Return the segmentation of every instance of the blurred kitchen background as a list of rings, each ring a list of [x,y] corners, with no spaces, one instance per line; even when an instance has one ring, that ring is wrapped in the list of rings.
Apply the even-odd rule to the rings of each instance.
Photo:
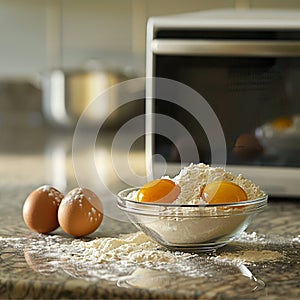
[[[76,100],[69,99],[65,108],[74,114],[75,121],[83,107],[77,107],[80,103],[81,93],[72,89],[82,83],[92,86],[91,90],[96,94],[113,84],[129,78],[145,76],[145,50],[146,24],[148,17],[204,10],[227,8],[240,9],[263,8],[280,8],[300,9],[300,1],[296,0],[173,0],[0,0],[0,150],[2,154],[15,155],[16,164],[7,171],[15,175],[18,171],[18,159],[28,159],[17,154],[33,155],[33,153],[46,152],[50,162],[46,176],[50,178],[48,182],[63,189],[67,186],[64,166],[67,155],[71,151],[72,131],[75,125],[74,120],[55,115],[56,109],[66,95],[55,95],[55,105],[51,108],[52,85],[59,86],[62,77],[67,81],[71,92],[67,96]],[[119,114],[121,117],[139,114],[144,107],[140,104],[128,113]],[[114,120],[106,127],[113,130],[119,123]],[[50,73],[55,69],[63,70],[63,73]],[[40,165],[47,168],[47,162],[43,161]],[[29,169],[31,163],[29,158],[27,163]],[[88,94],[90,100],[94,94]]]
[[[277,0],[188,0],[182,1],[174,0],[49,0],[0,0],[0,124],[2,129],[7,125],[22,126],[23,123],[33,127],[45,124],[45,112],[42,105],[43,88],[42,81],[50,70],[56,69],[69,70],[92,70],[99,69],[123,75],[112,81],[141,76],[145,75],[145,39],[147,17],[153,16],[221,8],[247,9],[252,8],[300,8],[300,2],[296,0],[281,1]],[[1,146],[4,141],[2,137]]]

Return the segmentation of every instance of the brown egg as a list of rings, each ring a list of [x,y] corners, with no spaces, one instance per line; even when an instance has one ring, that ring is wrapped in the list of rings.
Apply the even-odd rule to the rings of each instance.
[[[257,139],[254,134],[241,134],[237,139],[235,143],[235,145],[233,149],[233,153],[243,159],[248,160],[254,159],[254,158],[258,156],[263,152],[263,148]]]
[[[102,204],[100,200],[97,195],[88,189],[84,188],[75,188],[66,195],[62,201],[58,211],[58,217],[59,223],[62,229],[67,233],[75,237],[85,236],[93,232],[98,228],[102,221],[103,217],[103,209]]]
[[[23,218],[26,225],[33,231],[40,233],[48,233],[54,230],[59,227],[57,215],[58,209],[62,199],[63,199],[64,195],[60,192],[54,188],[47,185],[45,185],[38,188],[31,193],[27,198],[24,203],[23,208]]]

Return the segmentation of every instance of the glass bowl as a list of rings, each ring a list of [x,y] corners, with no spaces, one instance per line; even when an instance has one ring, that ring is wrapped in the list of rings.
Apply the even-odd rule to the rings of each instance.
[[[212,251],[229,243],[239,236],[248,226],[255,215],[266,207],[268,195],[265,193],[263,197],[253,200],[222,204],[217,204],[183,205],[179,205],[138,202],[129,200],[127,196],[131,193],[139,190],[139,188],[129,188],[118,193],[117,202],[119,208],[126,213],[133,224],[151,238],[166,247],[174,250],[185,251]]]

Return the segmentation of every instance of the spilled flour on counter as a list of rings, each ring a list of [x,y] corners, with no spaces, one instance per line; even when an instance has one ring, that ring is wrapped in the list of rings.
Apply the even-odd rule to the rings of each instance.
[[[296,243],[296,242],[299,243],[300,243],[300,235],[298,235],[298,236],[293,238],[292,241]]]
[[[190,272],[195,277],[195,264],[192,260],[200,258],[196,254],[170,251],[148,238],[143,232],[135,232],[137,233],[125,234],[116,237],[109,237],[97,238],[90,240],[72,239],[58,235],[51,235],[33,234],[28,237],[8,238],[0,237],[0,254],[3,247],[0,257],[11,254],[11,248],[17,248],[19,252],[23,250],[24,258],[31,269],[44,275],[53,275],[54,272],[65,273],[75,278],[82,278],[88,280],[94,280],[103,279],[115,281],[119,280],[122,276],[126,276],[138,268],[148,268],[161,271],[184,273],[188,275]],[[203,277],[207,272],[211,273],[211,268],[206,269],[206,273],[202,270],[197,271],[197,276]]]
[[[277,251],[265,250],[242,250],[244,251],[239,251],[232,253],[223,253],[218,256],[218,258],[233,261],[247,263],[255,263],[262,262],[275,261],[283,258],[284,257],[281,253]]]
[[[16,258],[16,265],[21,261],[19,255],[23,254],[28,267],[34,271],[47,276],[51,276],[55,273],[97,282],[103,279],[117,282],[130,278],[130,283],[143,283],[141,287],[145,287],[145,282],[150,283],[160,283],[162,287],[168,289],[172,288],[177,289],[179,284],[183,284],[185,288],[189,288],[193,285],[197,286],[199,282],[210,284],[212,279],[222,279],[222,284],[231,286],[235,284],[236,276],[242,275],[244,281],[243,286],[246,290],[248,282],[251,289],[256,282],[254,276],[250,276],[251,272],[246,266],[254,266],[256,262],[267,263],[282,259],[288,263],[287,258],[296,257],[298,251],[281,254],[280,247],[270,244],[272,248],[259,250],[254,248],[247,243],[240,243],[246,248],[233,251],[216,252],[197,254],[169,251],[150,239],[142,231],[115,237],[100,237],[92,240],[82,239],[73,239],[59,235],[45,235],[39,234],[23,235],[16,237],[0,237],[0,258],[12,261]],[[287,238],[285,244],[289,246],[291,250],[295,244],[295,236]],[[260,235],[248,234],[245,240],[259,240],[264,239]],[[256,242],[260,245],[267,245],[263,242]],[[17,249],[17,257],[13,249]]]
[[[72,255],[74,259],[84,259],[99,263],[106,263],[114,261],[123,261],[138,263],[172,263],[179,259],[188,258],[195,256],[189,253],[175,252],[165,250],[155,242],[147,237],[143,232],[137,232],[132,234],[123,235],[117,238],[108,237],[104,238],[97,238],[91,241],[86,242],[77,240],[74,240],[71,245],[71,249],[76,249]]]

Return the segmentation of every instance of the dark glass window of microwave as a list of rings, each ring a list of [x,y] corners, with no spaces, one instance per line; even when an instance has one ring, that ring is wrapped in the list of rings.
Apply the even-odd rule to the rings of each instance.
[[[161,56],[155,56],[156,76],[173,79],[183,83],[194,89],[202,95],[210,105],[216,114],[222,126],[226,140],[227,148],[227,163],[232,164],[300,167],[300,58],[272,58],[242,57],[238,58],[228,57]],[[199,123],[184,109],[184,99],[182,105],[176,106],[172,103],[155,99],[154,112],[168,115],[184,125],[193,137],[199,151],[200,160],[206,163],[210,163],[210,150],[207,137]],[[168,162],[180,162],[180,156],[175,146],[177,142],[184,143],[185,137],[178,136],[174,142],[156,134],[154,152],[163,155]]]
[[[203,30],[197,30],[189,28],[175,30],[173,29],[162,29],[158,30],[155,34],[155,38],[162,39],[206,39],[239,40],[294,40],[298,41],[300,38],[300,32],[296,30],[265,30],[229,30],[227,29],[223,31],[221,30],[215,30],[211,29]]]

